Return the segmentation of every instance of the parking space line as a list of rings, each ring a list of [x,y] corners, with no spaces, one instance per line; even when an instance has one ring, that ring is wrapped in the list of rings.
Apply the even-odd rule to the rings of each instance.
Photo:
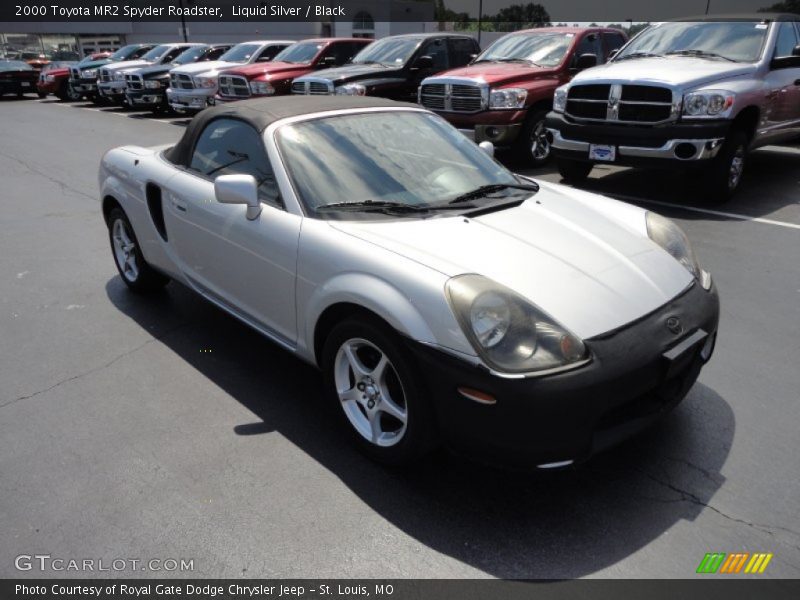
[[[648,199],[632,196],[617,194],[613,194],[614,197],[628,202],[652,204],[683,210],[703,213],[731,218],[746,221],[750,221],[765,224],[795,229],[800,229],[800,224],[796,224],[787,222],[745,215],[695,207]]]

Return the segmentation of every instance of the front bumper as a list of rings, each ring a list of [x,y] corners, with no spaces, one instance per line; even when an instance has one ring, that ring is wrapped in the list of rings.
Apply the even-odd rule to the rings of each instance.
[[[172,108],[179,111],[198,111],[202,110],[213,103],[214,92],[211,89],[209,94],[203,94],[201,90],[177,90],[173,88],[168,88],[166,93],[167,95],[167,101]]]
[[[124,81],[122,82],[105,82],[99,83],[97,88],[98,94],[102,97],[114,100],[122,100],[125,96],[127,87]]]
[[[565,466],[582,461],[644,429],[677,405],[688,392],[713,351],[719,316],[719,301],[715,288],[707,291],[697,284],[656,311],[619,330],[584,341],[592,356],[591,363],[573,370],[547,376],[518,379],[499,377],[429,347],[410,343],[425,378],[443,439],[454,450],[483,462],[525,469]],[[496,399],[495,405],[479,403],[463,396],[457,388],[467,388],[488,394]],[[680,319],[684,331],[676,336],[665,323],[671,316]]]
[[[60,88],[61,82],[55,81],[47,81],[43,82],[39,81],[37,84],[36,88],[39,93],[48,94],[53,94],[57,92]]]
[[[74,92],[83,95],[96,95],[98,90],[97,81],[93,79],[70,79],[69,84]]]
[[[156,106],[165,102],[166,94],[164,89],[147,89],[143,90],[127,90],[124,95],[131,106]]]
[[[713,159],[719,152],[731,126],[730,121],[712,121],[700,123],[673,123],[655,126],[624,125],[609,123],[578,123],[569,120],[559,113],[552,112],[547,115],[546,125],[555,156],[581,161],[601,163],[606,162],[589,160],[590,145],[606,145],[616,147],[616,159],[608,164],[618,164],[624,166],[659,166],[670,165],[689,166]]]
[[[498,146],[511,146],[518,137],[527,114],[527,110],[487,110],[472,114],[437,112],[463,134],[477,143],[489,141]]]
[[[29,93],[37,93],[37,81],[16,81],[0,80],[0,93],[6,94]]]

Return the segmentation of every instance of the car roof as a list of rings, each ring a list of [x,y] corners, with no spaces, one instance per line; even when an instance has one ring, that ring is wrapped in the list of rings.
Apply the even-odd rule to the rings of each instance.
[[[691,21],[708,22],[726,22],[749,21],[755,21],[759,22],[766,21],[800,21],[800,15],[787,13],[775,13],[766,12],[762,13],[747,13],[706,15],[682,18],[673,20],[675,22],[687,22]]]
[[[350,109],[379,108],[413,108],[420,109],[419,105],[369,96],[339,96],[287,95],[241,101],[208,108],[197,115],[187,127],[178,143],[166,151],[165,157],[175,165],[189,166],[196,139],[205,128],[208,123],[218,118],[231,118],[244,121],[261,133],[271,124],[282,119],[316,113]]]
[[[258,44],[262,45],[275,44],[292,44],[296,43],[296,40],[246,40],[248,41],[238,42],[233,45],[248,44]]]
[[[509,32],[509,34],[530,33],[572,33],[576,34],[586,32],[619,32],[623,30],[607,27],[584,27],[562,26],[560,27],[543,27],[526,29]]]

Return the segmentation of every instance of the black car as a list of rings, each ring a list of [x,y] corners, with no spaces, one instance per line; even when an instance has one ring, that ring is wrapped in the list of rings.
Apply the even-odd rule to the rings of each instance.
[[[15,94],[21,99],[25,93],[37,93],[37,89],[36,85],[39,77],[39,71],[22,61],[10,60],[0,60],[0,96],[7,94]]]
[[[126,74],[126,98],[129,106],[134,107],[138,106],[151,108],[155,112],[161,112],[169,109],[167,94],[167,89],[170,83],[170,70],[175,67],[188,64],[216,60],[234,45],[230,44],[195,45],[181,54],[171,63],[147,66],[130,73]]]
[[[481,51],[475,39],[467,35],[440,33],[412,34],[392,36],[376,41],[359,52],[348,65],[318,71],[313,74],[297,78],[292,85],[292,94],[309,94],[366,95],[416,102],[418,84],[425,78],[439,72],[466,65]]]

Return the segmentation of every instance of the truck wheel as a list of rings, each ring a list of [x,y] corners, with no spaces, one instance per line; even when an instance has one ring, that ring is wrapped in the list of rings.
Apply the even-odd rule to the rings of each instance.
[[[117,268],[124,283],[133,291],[139,293],[146,293],[160,289],[169,282],[169,278],[154,269],[147,263],[142,254],[132,226],[127,216],[121,208],[113,208],[110,213],[108,218],[109,236],[112,252]]]
[[[321,362],[326,393],[338,406],[337,410],[351,438],[360,450],[376,461],[395,466],[408,464],[420,458],[435,446],[435,431],[432,413],[418,372],[396,333],[377,319],[360,316],[346,319],[334,327],[325,341]]]
[[[37,92],[37,94],[40,99],[44,99],[46,98],[48,94],[46,93],[41,92]]]
[[[65,82],[62,87],[62,92],[63,96],[58,96],[64,101],[79,101],[81,98],[81,94],[77,92],[70,86],[68,82]]]
[[[545,119],[548,111],[544,110],[538,110],[528,114],[515,144],[517,153],[532,167],[541,167],[549,162],[551,155],[551,148],[546,136]]]
[[[563,179],[568,182],[581,182],[587,179],[593,168],[593,163],[587,162],[558,158],[557,163],[558,171]]]
[[[712,161],[707,179],[707,191],[711,201],[720,203],[728,201],[739,188],[747,157],[748,145],[748,137],[746,133],[740,130],[733,130],[727,136],[719,153]]]

